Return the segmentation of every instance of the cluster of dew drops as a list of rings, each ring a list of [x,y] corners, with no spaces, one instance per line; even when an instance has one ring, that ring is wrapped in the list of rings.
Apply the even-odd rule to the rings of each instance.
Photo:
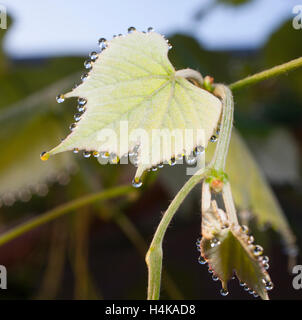
[[[117,164],[120,160],[116,154],[107,152],[89,151],[83,151],[83,158],[89,158],[92,156],[96,158],[100,157],[105,160],[109,160],[113,164]],[[87,100],[83,98],[78,98],[77,112],[74,116],[75,123],[73,123],[68,127],[72,131],[76,128],[77,124],[80,120],[86,109]],[[86,69],[88,71],[81,76],[81,82],[85,81],[89,75],[89,71],[92,69],[94,62],[98,59],[99,55],[95,50],[89,54],[89,58],[84,62],[84,66]],[[204,148],[201,146],[197,146],[190,155],[186,155],[186,163],[191,166],[196,164],[197,160],[197,156],[204,152]],[[136,167],[138,162],[138,157],[139,145],[137,145],[125,156],[129,156],[131,163]],[[185,154],[185,152],[183,153],[171,158],[168,162],[169,166],[174,166],[178,161],[182,161]],[[100,38],[98,42],[99,47],[101,52],[107,48],[108,44],[107,40],[104,38]],[[142,187],[142,181],[136,177],[132,182],[132,185],[136,188]],[[63,94],[59,94],[56,98],[57,103],[62,103],[66,100]],[[211,135],[210,142],[215,143],[219,134],[219,129],[218,128],[215,135]],[[157,171],[157,169],[163,168],[163,163],[159,163],[158,165],[152,167],[149,171]],[[135,27],[128,27],[128,33],[130,34],[137,30]],[[169,51],[172,47],[167,38],[166,39]],[[155,30],[150,26],[147,30],[148,34],[149,33]],[[79,149],[76,148],[72,151],[75,153],[79,153]],[[118,36],[114,34],[113,38],[117,37],[121,37],[124,35],[120,34]],[[79,85],[77,84],[73,87],[75,88]],[[143,33],[147,33],[144,30]],[[45,153],[43,152],[41,156]]]
[[[262,265],[265,270],[269,270],[269,257],[263,255],[263,248],[259,245],[254,245],[254,237],[251,235],[249,235],[248,243],[254,255]],[[258,295],[254,290],[250,289],[246,283],[239,281],[239,285],[246,291],[257,299]],[[264,278],[262,280],[265,286],[265,289],[268,291],[272,290],[274,286],[272,282]],[[210,246],[213,248],[219,246],[221,242],[217,238],[213,238],[210,243]],[[206,265],[208,264],[207,260],[200,255],[198,258],[198,263],[202,265]],[[212,276],[213,281],[218,281],[219,278],[213,271],[209,266],[208,271]],[[201,250],[200,247],[201,241],[201,237],[199,237],[196,242],[196,247],[199,254]],[[247,226],[243,225],[242,224],[241,229],[242,233],[248,234],[249,230]],[[222,296],[226,296],[230,293],[225,289],[221,287],[220,293]],[[234,275],[231,279],[235,279]]]

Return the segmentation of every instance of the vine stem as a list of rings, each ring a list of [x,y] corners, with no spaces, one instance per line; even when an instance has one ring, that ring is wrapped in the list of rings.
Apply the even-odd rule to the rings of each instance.
[[[215,86],[214,93],[216,96],[220,97],[223,103],[222,114],[221,127],[218,141],[211,165],[215,170],[220,171],[224,171],[227,156],[230,142],[232,129],[233,125],[233,121],[234,103],[232,93],[230,89],[223,85],[219,84]]]
[[[77,199],[56,207],[56,208],[36,217],[33,218],[24,223],[17,226],[7,231],[0,236],[0,246],[12,240],[33,229],[53,220],[58,218],[71,211],[84,206],[93,202],[102,200],[106,200],[127,194],[131,192],[137,192],[132,186],[121,186],[113,188],[107,190],[87,195]]]
[[[296,69],[302,66],[302,57],[295,59],[283,64],[274,67],[245,78],[229,85],[229,87],[232,91],[240,89],[247,86],[252,85],[267,79],[278,76],[289,71],[295,70]]]
[[[158,226],[148,251],[146,257],[146,261],[148,268],[148,300],[159,300],[162,268],[162,259],[163,255],[162,244],[165,233],[174,215],[181,204],[186,197],[189,193],[204,177],[207,169],[203,168],[198,171],[189,179],[177,194],[164,214],[159,225]]]

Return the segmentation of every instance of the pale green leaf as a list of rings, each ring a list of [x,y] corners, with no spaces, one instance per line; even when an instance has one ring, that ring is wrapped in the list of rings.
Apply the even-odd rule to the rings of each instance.
[[[273,287],[269,276],[264,267],[265,266],[259,257],[262,253],[262,248],[253,244],[250,237],[244,229],[238,225],[227,223],[226,215],[222,210],[217,208],[214,200],[208,210],[204,211],[202,215],[202,239],[200,245],[201,255],[209,265],[209,269],[213,271],[214,276],[219,278],[222,284],[223,289],[227,292],[227,283],[235,274],[246,289],[259,295],[263,299],[268,299],[267,291]]]
[[[80,97],[86,99],[86,110],[72,133],[59,145],[50,151],[49,155],[75,149],[101,153],[106,152],[113,153],[120,157],[128,153],[138,142],[140,146],[138,158],[138,169],[136,177],[140,176],[144,170],[162,162],[168,161],[180,153],[190,154],[196,145],[206,146],[218,123],[221,111],[221,101],[210,93],[194,85],[175,71],[167,56],[169,48],[166,38],[155,32],[146,33],[135,31],[128,35],[116,37],[107,43],[107,48],[100,53],[85,81],[73,90],[65,95],[66,98],[73,97]],[[171,131],[177,129],[204,130],[204,138],[200,139],[195,135],[192,147],[186,146],[180,150],[173,146],[169,154],[151,137],[156,129]],[[112,129],[117,136],[116,145],[110,141],[100,141],[99,132],[103,129]],[[129,144],[123,142],[120,138],[120,121],[127,121]],[[147,135],[149,143],[145,143],[141,138],[136,141],[130,139],[131,135],[137,129],[143,129]],[[148,154],[150,163],[142,163],[139,156],[143,154]],[[44,158],[48,158],[48,153]]]

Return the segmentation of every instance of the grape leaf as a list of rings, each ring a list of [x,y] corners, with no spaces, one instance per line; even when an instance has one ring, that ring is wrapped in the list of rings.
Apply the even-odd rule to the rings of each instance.
[[[83,83],[70,92],[63,96],[67,98],[78,97],[85,103],[85,111],[80,120],[63,142],[43,156],[44,161],[51,155],[70,150],[77,149],[97,154],[104,153],[113,153],[120,158],[132,150],[138,143],[140,147],[138,157],[138,166],[136,178],[140,177],[144,170],[160,163],[168,161],[180,153],[190,154],[197,145],[206,146],[217,126],[221,111],[221,101],[210,93],[196,86],[176,72],[168,58],[169,45],[164,37],[155,32],[145,33],[134,30],[125,36],[119,36],[106,43],[106,48],[93,58],[92,69]],[[160,131],[155,133],[155,129],[171,131],[177,129],[205,130],[203,140],[194,135],[193,145],[186,145],[181,151],[172,145],[170,153],[163,149],[152,136],[160,137]],[[149,143],[145,143],[141,140],[137,141],[131,141],[127,144],[121,141],[120,132],[121,121],[127,121],[128,127],[128,139],[136,129],[143,129],[147,135]],[[112,129],[117,139],[116,143],[112,143],[109,139],[100,142],[99,134],[102,129]],[[148,154],[149,163],[141,161],[141,154]]]
[[[288,248],[295,248],[295,238],[278,202],[269,185],[246,145],[236,130],[233,130],[229,154],[226,167],[226,172],[228,172],[235,202],[239,210],[247,210],[253,213],[257,219],[258,226],[263,226],[267,223],[271,225],[273,229],[281,234]]]
[[[229,225],[226,219],[222,218],[227,216],[222,210],[217,208],[215,201],[212,201],[210,207],[202,212],[202,239],[200,243],[200,251],[202,256],[208,264],[213,273],[214,277],[218,277],[222,284],[223,289],[222,294],[227,294],[227,283],[235,274],[248,291],[257,293],[263,299],[268,299],[267,291],[273,287],[269,276],[264,267],[264,265],[259,257],[262,253],[262,248],[253,244],[250,237],[244,229],[238,225],[233,224]]]

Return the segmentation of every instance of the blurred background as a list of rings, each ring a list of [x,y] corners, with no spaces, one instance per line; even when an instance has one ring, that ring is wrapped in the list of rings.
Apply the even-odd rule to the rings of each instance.
[[[83,63],[90,51],[97,50],[97,42],[100,37],[111,39],[114,34],[125,33],[130,25],[144,31],[150,26],[168,37],[173,47],[168,56],[177,70],[188,67],[214,77],[216,82],[231,83],[248,75],[301,56],[302,52],[302,29],[296,30],[292,27],[293,7],[302,1],[286,0],[258,0],[120,1],[67,1],[2,0],[1,5],[6,7],[8,18],[7,30],[0,29],[0,234],[61,204],[90,193],[131,182],[135,170],[133,166],[101,165],[94,159],[84,159],[80,154],[66,153],[54,157],[45,163],[39,160],[40,153],[55,145],[68,134],[75,110],[75,99],[57,105],[54,97],[70,90],[84,71]],[[184,166],[175,166],[148,173],[143,186],[137,194],[83,207],[0,246],[0,264],[5,265],[8,272],[8,290],[0,290],[0,299],[142,299],[146,298],[147,276],[144,255],[163,212],[187,178]],[[301,183],[302,111],[302,69],[284,76],[235,92],[235,126],[245,139],[272,187],[297,238],[298,248],[302,248],[302,187]],[[220,285],[212,280],[206,268],[198,264],[195,242],[200,233],[200,189],[196,188],[185,201],[168,230],[164,244],[164,261],[165,273],[163,278],[162,299],[253,299],[234,282],[230,281],[230,294],[226,297],[219,296]],[[275,288],[270,295],[272,299],[301,299],[301,292],[293,289],[291,283],[293,276],[287,269],[287,259],[279,234],[268,228],[264,230],[253,229],[256,238],[270,257],[270,271]]]

